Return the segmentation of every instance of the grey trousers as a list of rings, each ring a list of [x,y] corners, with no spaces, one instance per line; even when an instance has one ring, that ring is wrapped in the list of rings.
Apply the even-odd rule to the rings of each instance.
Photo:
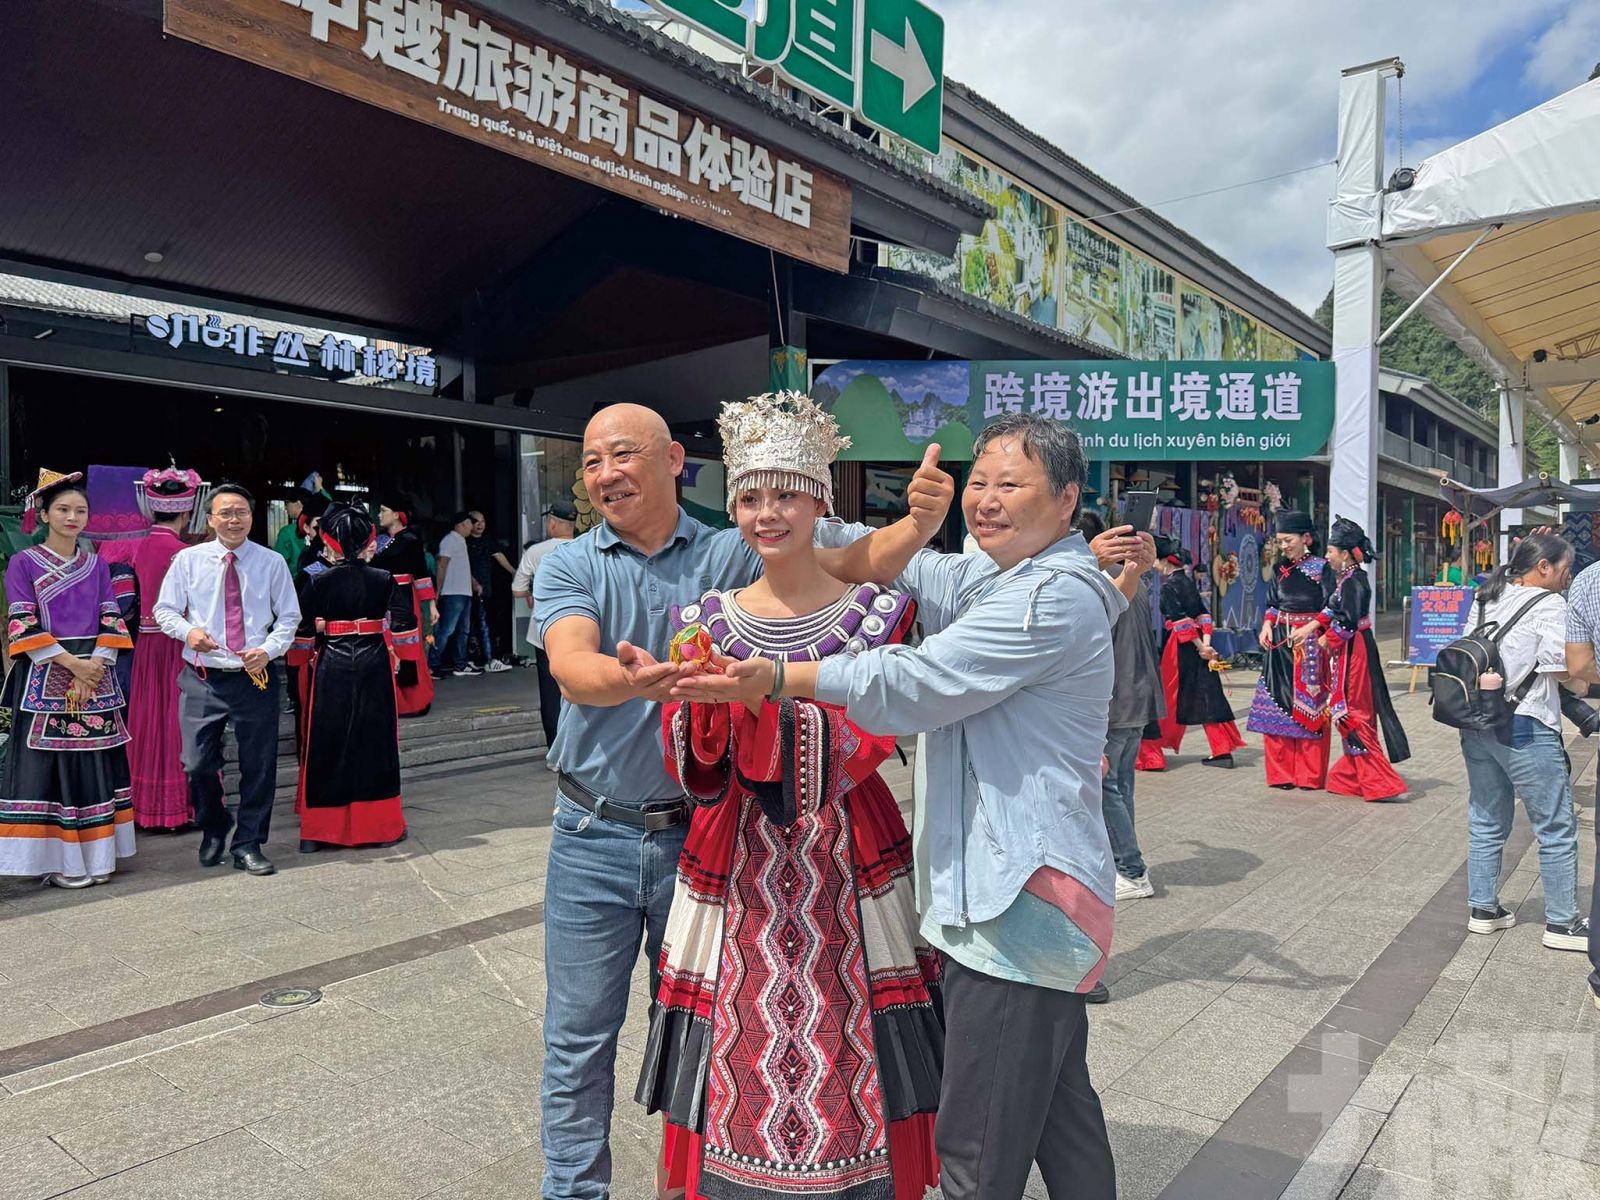
[[[182,739],[182,758],[198,825],[206,834],[224,836],[234,824],[225,803],[221,775],[223,767],[223,733],[231,722],[239,750],[240,794],[231,847],[235,853],[258,848],[267,840],[276,788],[281,666],[272,663],[268,688],[258,689],[243,670],[207,670],[204,676],[186,662],[179,674],[179,720]]]
[[[1086,1061],[1088,1026],[1084,995],[1007,981],[971,970],[943,955],[942,989],[946,1031],[943,1083],[934,1139],[941,1162],[941,1189],[946,1200],[1020,1200],[1034,1161],[1038,1163],[1051,1200],[1116,1200],[1115,1168],[1100,1102],[1090,1082]]]

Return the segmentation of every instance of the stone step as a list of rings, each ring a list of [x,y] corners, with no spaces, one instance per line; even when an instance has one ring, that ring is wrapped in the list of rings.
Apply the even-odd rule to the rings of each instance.
[[[516,734],[523,737],[525,747],[529,734],[539,746],[544,743],[538,710],[515,709],[510,711],[456,712],[436,719],[431,713],[428,717],[402,719],[399,724],[403,762],[405,748],[411,746],[436,746],[453,738],[472,744],[485,737],[496,737],[503,734]],[[294,752],[293,719],[286,717],[279,725],[279,753],[293,757]],[[224,761],[229,764],[237,762],[237,745],[230,728],[224,737]]]
[[[544,750],[543,736],[536,723],[532,731],[518,728],[499,729],[474,736],[444,734],[423,738],[402,740],[400,754],[402,772],[409,768],[456,762],[477,761],[504,755]],[[293,788],[296,782],[298,767],[291,738],[286,746],[280,745],[277,772],[277,788]],[[224,784],[229,796],[235,795],[238,779],[235,759],[229,758],[224,769]]]

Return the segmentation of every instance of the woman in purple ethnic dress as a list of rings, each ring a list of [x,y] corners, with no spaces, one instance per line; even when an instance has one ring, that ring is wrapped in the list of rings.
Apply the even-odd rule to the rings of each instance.
[[[90,514],[81,475],[41,471],[39,486],[29,497],[48,533],[45,541],[16,552],[5,569],[9,654],[14,661],[0,696],[0,709],[10,722],[0,773],[0,876],[41,876],[56,887],[79,888],[107,881],[121,858],[134,854],[134,831],[124,718],[125,698],[113,667],[118,653],[132,648],[106,564],[78,542]]]

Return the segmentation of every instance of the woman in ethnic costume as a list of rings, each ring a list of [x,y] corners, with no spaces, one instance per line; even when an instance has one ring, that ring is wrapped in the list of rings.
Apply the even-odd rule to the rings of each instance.
[[[384,505],[379,512],[380,532],[372,565],[391,572],[400,591],[400,600],[407,611],[404,617],[396,615],[391,632],[399,666],[396,678],[398,709],[400,717],[422,717],[430,710],[435,691],[422,632],[422,603],[434,603],[434,582],[428,566],[426,549],[422,537],[409,527],[409,516],[405,511]]]
[[[306,658],[302,673],[307,682],[296,808],[301,820],[301,853],[309,853],[330,846],[387,846],[404,839],[407,833],[401,805],[394,661],[387,637],[391,621],[410,615],[390,574],[363,561],[375,547],[375,525],[364,511],[345,505],[334,505],[322,516],[319,534],[327,569],[302,573],[299,594],[302,619],[295,645]]]
[[[183,666],[182,643],[163,634],[152,612],[171,561],[185,546],[182,530],[191,525],[205,484],[195,472],[170,469],[147,472],[136,487],[139,506],[151,524],[149,533],[140,543],[132,558],[141,600],[139,619],[139,652],[135,657],[128,716],[130,769],[135,820],[140,828],[179,829],[192,824],[193,811],[181,756],[182,739],[178,716],[178,678]]]
[[[39,487],[29,496],[48,532],[44,542],[16,552],[6,568],[9,652],[14,662],[0,698],[11,722],[0,774],[0,876],[43,876],[46,883],[73,889],[107,881],[119,860],[135,852],[124,718],[125,699],[113,668],[118,651],[132,648],[105,563],[77,542],[90,513],[81,475],[40,471]]]
[[[1388,692],[1371,626],[1371,588],[1362,564],[1372,559],[1375,551],[1360,525],[1342,517],[1335,521],[1329,534],[1327,557],[1339,580],[1327,611],[1330,621],[1326,637],[1332,684],[1330,714],[1341,735],[1344,754],[1329,774],[1328,791],[1372,801],[1396,799],[1404,794],[1407,786],[1391,765],[1409,759],[1409,746]]]
[[[661,981],[638,1093],[648,1110],[665,1112],[665,1187],[710,1200],[801,1194],[817,1200],[918,1200],[939,1176],[932,1131],[939,1098],[943,1032],[937,1001],[938,961],[917,934],[910,836],[877,767],[896,750],[893,738],[867,735],[833,706],[786,699],[751,711],[739,705],[669,704],[663,716],[668,768],[697,801],[660,958]],[[712,592],[674,612],[674,656],[714,662],[763,655],[793,662],[903,641],[915,615],[910,599],[873,585],[842,587],[815,562],[811,530],[831,505],[830,463],[842,446],[834,419],[801,394],[785,394],[726,406],[720,421],[729,481],[730,512],[764,564],[763,578],[739,592]]]
[[[1258,638],[1265,653],[1262,670],[1246,729],[1263,734],[1267,783],[1274,788],[1320,790],[1326,785],[1329,760],[1329,680],[1327,656],[1319,641],[1329,624],[1328,607],[1336,583],[1335,571],[1320,554],[1315,528],[1306,513],[1286,509],[1277,516],[1277,539],[1281,556],[1268,583],[1266,617]]]
[[[1167,715],[1160,720],[1161,746],[1178,753],[1188,726],[1203,725],[1211,755],[1202,761],[1206,766],[1233,768],[1232,751],[1244,746],[1219,676],[1209,666],[1218,657],[1211,645],[1213,622],[1188,571],[1189,555],[1174,543],[1160,562],[1163,578],[1160,594],[1160,606],[1167,633],[1161,668]]]

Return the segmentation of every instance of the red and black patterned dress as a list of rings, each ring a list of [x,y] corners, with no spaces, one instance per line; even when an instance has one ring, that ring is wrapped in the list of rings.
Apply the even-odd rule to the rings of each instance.
[[[1344,754],[1329,775],[1328,790],[1336,794],[1355,796],[1371,801],[1396,798],[1406,792],[1406,784],[1391,765],[1409,759],[1409,746],[1388,692],[1370,620],[1371,590],[1363,567],[1354,564],[1340,578],[1336,592],[1328,608],[1330,673],[1332,680],[1330,714],[1341,735]]]
[[[865,734],[832,705],[786,700],[751,711],[739,705],[668,705],[663,719],[668,767],[698,804],[684,848],[660,961],[662,977],[637,1097],[650,1111],[666,1113],[665,1161],[669,1188],[687,1188],[689,1200],[739,1200],[800,1195],[819,1200],[918,1200],[939,1178],[933,1139],[943,1053],[937,959],[917,933],[910,834],[877,767],[896,750],[893,738]],[[804,662],[903,640],[915,614],[910,599],[867,584],[818,613],[790,620],[757,619],[739,608],[733,594],[713,593],[673,614],[676,628],[702,623],[727,658],[764,656]]]
[[[1272,787],[1317,790],[1326,786],[1330,750],[1329,713],[1331,685],[1327,655],[1318,643],[1331,621],[1327,610],[1335,588],[1335,572],[1325,558],[1308,554],[1294,562],[1280,561],[1268,585],[1266,618],[1273,647],[1264,653],[1263,668],[1246,727],[1263,735],[1267,782]],[[1301,645],[1291,643],[1291,633],[1308,623],[1317,626]]]

